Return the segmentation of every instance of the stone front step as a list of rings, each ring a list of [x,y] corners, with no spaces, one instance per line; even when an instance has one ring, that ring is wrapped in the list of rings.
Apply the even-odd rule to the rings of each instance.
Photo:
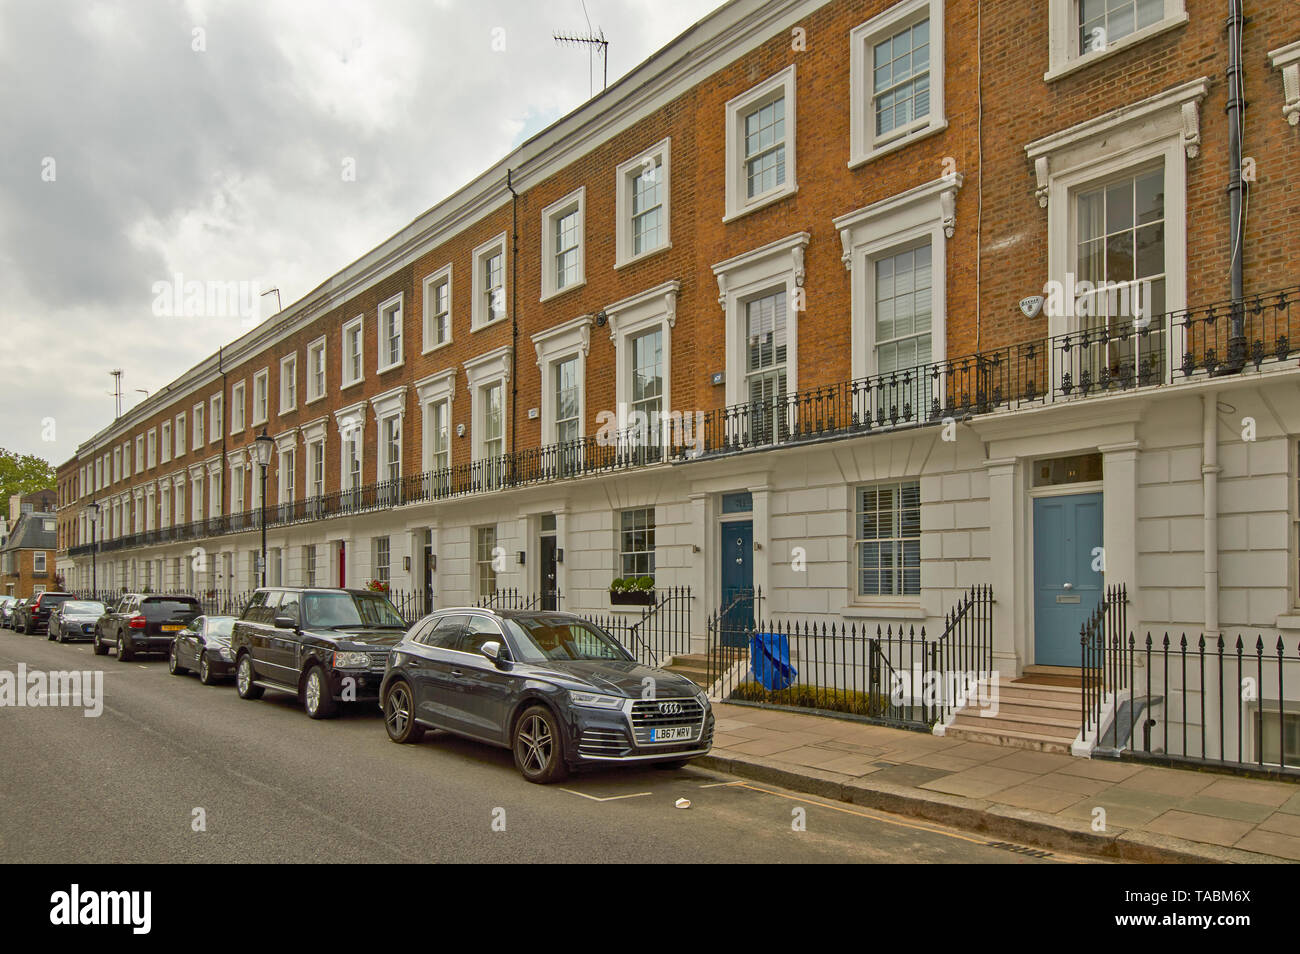
[[[1069,753],[1071,744],[1078,736],[1078,714],[1081,708],[1081,690],[1075,687],[1017,681],[1005,682],[998,683],[998,711],[996,716],[982,717],[977,698],[957,713],[944,732],[945,736],[964,740],[1006,745],[1046,752]],[[989,698],[986,687],[983,698]]]
[[[688,654],[674,657],[668,665],[663,667],[667,671],[682,675],[699,685],[707,688],[708,678],[707,657],[703,654]]]

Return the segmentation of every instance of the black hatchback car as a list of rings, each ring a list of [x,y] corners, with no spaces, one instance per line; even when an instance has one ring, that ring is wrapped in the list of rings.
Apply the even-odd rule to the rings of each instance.
[[[310,718],[319,719],[335,715],[341,702],[376,702],[390,649],[404,636],[408,625],[384,595],[368,590],[292,587],[273,587],[257,590],[233,628],[229,646],[235,660],[236,688],[241,699],[258,699],[266,689],[297,694]]]
[[[641,664],[610,635],[580,617],[565,613],[464,608],[441,611],[422,619],[393,650],[383,684],[381,703],[390,740],[401,743],[418,741],[426,729],[443,729],[513,751],[515,764],[525,779],[541,784],[561,780],[572,768],[611,763],[659,763],[674,767],[711,750],[714,720],[706,693],[685,677]]]

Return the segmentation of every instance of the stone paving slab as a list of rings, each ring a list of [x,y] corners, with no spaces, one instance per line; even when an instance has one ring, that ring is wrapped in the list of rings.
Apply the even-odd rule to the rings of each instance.
[[[1140,763],[1093,759],[941,737],[913,731],[801,713],[715,703],[717,726],[710,762],[724,770],[830,797],[981,830],[1018,836],[1028,843],[1091,851],[1130,860],[1227,862],[1300,861],[1300,786],[1292,782],[1247,778]]]

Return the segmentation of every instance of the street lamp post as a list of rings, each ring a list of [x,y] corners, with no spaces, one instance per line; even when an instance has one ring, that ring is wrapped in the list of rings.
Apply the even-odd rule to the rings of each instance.
[[[97,585],[96,564],[97,539],[96,532],[100,506],[97,502],[92,501],[87,508],[92,529],[92,589],[94,597],[98,597]]]
[[[265,587],[267,583],[266,509],[266,489],[267,471],[271,458],[273,443],[273,439],[269,437],[264,427],[262,432],[253,443],[254,458],[261,468],[260,520],[261,526],[261,586]]]

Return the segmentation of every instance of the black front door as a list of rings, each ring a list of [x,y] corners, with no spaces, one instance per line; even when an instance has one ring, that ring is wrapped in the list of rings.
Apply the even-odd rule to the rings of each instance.
[[[540,538],[540,547],[541,555],[540,564],[542,604],[542,609],[553,611],[558,610],[557,539],[555,535],[545,535]]]

